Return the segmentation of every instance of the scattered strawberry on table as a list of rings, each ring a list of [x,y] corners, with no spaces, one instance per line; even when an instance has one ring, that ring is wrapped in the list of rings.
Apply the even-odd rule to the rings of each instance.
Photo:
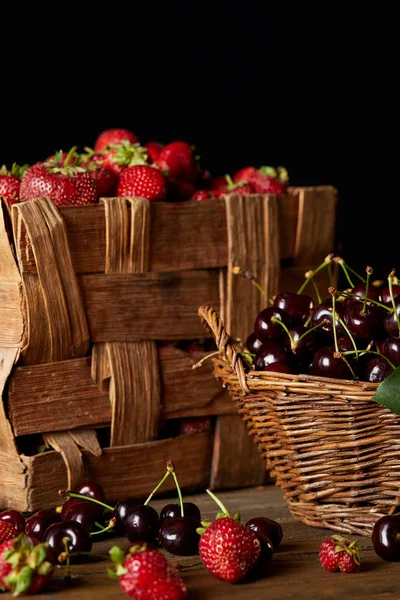
[[[359,571],[361,563],[360,553],[358,544],[356,540],[352,541],[340,535],[333,535],[322,542],[319,552],[319,559],[322,566],[325,569],[331,572],[335,572],[339,571],[345,573],[350,573]]]
[[[100,132],[92,145],[85,146],[81,152],[76,145],[68,151],[64,149],[48,154],[46,158],[38,157],[35,163],[19,167],[15,162],[9,170],[5,164],[0,170],[0,193],[9,205],[45,196],[50,197],[56,205],[83,205],[97,203],[100,198],[124,196],[142,197],[151,201],[178,202],[214,200],[231,193],[249,195],[258,193],[283,194],[287,193],[288,177],[286,169],[282,167],[256,166],[245,167],[232,174],[221,175],[213,174],[205,168],[193,145],[186,140],[173,140],[166,143],[152,140],[142,142],[133,130],[125,128],[109,128]]]

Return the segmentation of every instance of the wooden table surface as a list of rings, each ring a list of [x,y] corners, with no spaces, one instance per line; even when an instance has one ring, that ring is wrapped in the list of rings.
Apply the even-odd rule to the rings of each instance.
[[[320,544],[332,531],[309,527],[292,519],[279,489],[272,484],[261,488],[253,488],[219,493],[218,495],[232,513],[240,511],[243,522],[254,516],[264,515],[280,522],[283,528],[284,537],[280,547],[259,579],[238,584],[231,584],[217,580],[201,566],[181,571],[188,588],[188,600],[256,600],[260,599],[277,600],[309,600],[342,599],[346,596],[352,600],[370,598],[376,600],[400,597],[400,563],[385,562],[376,556],[369,538],[349,536],[360,541],[362,563],[360,572],[351,574],[329,573],[319,565],[318,552]],[[121,590],[118,582],[110,579],[105,570],[111,563],[101,559],[97,561],[71,566],[72,579],[67,587],[63,577],[62,567],[47,588],[46,592],[33,596],[39,600],[122,600],[129,597]],[[185,495],[184,499],[198,503],[204,519],[213,519],[216,513],[216,506],[206,493],[192,496]],[[127,546],[126,540],[116,538],[94,544],[93,551],[105,554],[115,542],[123,547]],[[169,501],[159,499],[151,503],[157,510]],[[182,564],[194,562],[192,557],[178,558]],[[12,599],[10,594],[1,594],[2,600]]]

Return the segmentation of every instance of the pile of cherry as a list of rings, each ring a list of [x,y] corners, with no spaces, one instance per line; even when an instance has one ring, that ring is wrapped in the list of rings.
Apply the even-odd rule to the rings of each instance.
[[[307,273],[305,281],[297,293],[282,290],[271,300],[271,304],[262,310],[255,319],[254,330],[248,337],[244,354],[248,361],[256,371],[270,371],[295,374],[305,373],[323,377],[357,380],[378,383],[387,378],[400,364],[400,284],[393,269],[386,280],[372,280],[373,269],[367,266],[365,277],[357,273],[341,257],[329,254],[317,268]],[[315,284],[314,277],[324,269],[331,270],[335,263],[342,269],[347,282],[347,288],[340,291],[332,284],[322,297],[316,284],[317,301],[313,302],[312,298],[304,292],[307,284]],[[260,287],[246,271],[237,273],[244,275]]]
[[[64,562],[66,558],[83,559],[91,552],[94,539],[108,535],[126,537],[130,543],[146,543],[155,548],[161,548],[176,556],[190,556],[198,554],[198,548],[200,537],[210,523],[202,521],[199,507],[194,502],[184,502],[172,461],[168,461],[166,473],[145,501],[137,497],[129,497],[121,499],[113,506],[106,503],[103,488],[94,482],[85,482],[71,490],[60,490],[59,495],[69,497],[59,509],[41,509],[27,518],[20,511],[9,509],[0,513],[0,522],[6,522],[14,527],[15,535],[24,533],[37,543],[46,542],[60,562]],[[250,519],[246,524],[246,528],[253,531],[259,537],[264,557],[270,558],[282,539],[282,529],[279,523],[262,516]],[[150,501],[170,475],[175,479],[179,502],[166,504],[159,513],[150,505]],[[215,495],[208,490],[221,509],[221,503]],[[228,514],[224,507],[224,513]]]

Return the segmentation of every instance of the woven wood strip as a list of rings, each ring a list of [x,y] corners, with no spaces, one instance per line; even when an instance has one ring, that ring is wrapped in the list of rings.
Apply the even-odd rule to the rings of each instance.
[[[220,358],[214,360],[214,374],[230,392],[240,414],[247,424],[275,482],[282,489],[293,517],[311,526],[330,528],[341,532],[369,536],[377,519],[398,509],[400,502],[400,417],[387,408],[377,404],[371,400],[378,384],[325,378],[308,375],[296,375],[240,370],[241,359],[230,342],[221,321],[210,306],[199,307],[199,314],[207,327],[212,331],[221,353]]]
[[[336,189],[329,186],[322,186],[317,188],[311,187],[294,188],[292,193],[299,198],[296,239],[294,257],[296,265],[304,265],[307,267],[317,265],[321,262],[321,257],[327,254],[326,249],[329,248],[329,252],[333,251],[335,239],[336,213],[338,196]]]
[[[66,468],[67,476],[67,489],[72,489],[84,479],[84,474],[82,456],[81,451],[76,443],[70,435],[68,431],[63,432],[43,433],[43,438],[46,444],[61,454]]]
[[[111,446],[127,445],[154,440],[157,436],[161,407],[157,349],[154,341],[134,341],[132,342],[108,342],[94,345],[93,352],[92,375],[99,384],[106,377],[110,376],[110,385],[109,392],[112,411],[111,426]],[[149,254],[148,250],[150,219],[150,203],[143,199],[110,198],[101,200],[105,204],[106,224],[106,275],[147,271],[149,263]]]
[[[225,322],[228,329],[234,337],[244,341],[253,330],[255,315],[268,304],[268,298],[278,292],[280,265],[280,247],[278,197],[262,195],[249,197],[232,194],[225,197],[227,216],[228,246],[227,281],[227,288]],[[267,293],[265,298],[259,290],[245,279],[231,272],[233,267],[238,267],[246,269],[252,273]]]
[[[79,447],[86,451],[95,456],[100,456],[102,453],[102,449],[98,441],[96,432],[94,430],[79,428],[81,429],[69,430],[69,435]]]
[[[21,350],[17,347],[15,348],[0,348],[0,395],[1,399],[0,406],[0,452],[11,455],[17,456],[17,452],[14,439],[14,436],[4,408],[3,395],[4,389],[13,367],[17,361]]]
[[[45,310],[46,319],[38,319],[36,314],[32,312],[32,306],[29,306],[29,344],[41,348],[41,354],[36,362],[51,362],[86,355],[89,345],[89,337],[85,314],[78,285],[72,264],[64,224],[60,215],[53,203],[47,197],[25,203],[17,204],[13,210],[14,228],[16,234],[17,253],[24,227],[30,239],[37,267],[42,303],[37,296],[38,304],[43,304],[42,316]],[[28,304],[31,297],[27,294]]]
[[[22,281],[21,277],[10,242],[8,230],[11,230],[11,222],[9,212],[9,208],[6,202],[0,198],[0,275],[1,279],[0,286],[0,312],[1,316],[0,335],[0,347],[18,347],[22,348],[26,343],[27,337],[25,314],[26,310],[23,295]]]

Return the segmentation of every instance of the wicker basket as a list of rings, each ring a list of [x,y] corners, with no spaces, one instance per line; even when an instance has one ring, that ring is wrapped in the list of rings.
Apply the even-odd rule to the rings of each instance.
[[[51,506],[58,502],[57,489],[70,487],[83,478],[91,478],[103,486],[110,502],[124,495],[146,495],[149,490],[149,473],[153,482],[164,473],[166,458],[175,458],[181,486],[186,490],[210,487],[217,489],[262,484],[266,479],[264,464],[229,396],[212,377],[212,363],[208,360],[202,369],[191,369],[204,353],[193,354],[164,343],[206,337],[196,312],[199,304],[211,303],[224,313],[226,322],[237,338],[242,338],[252,329],[251,316],[265,301],[256,288],[231,272],[235,264],[252,270],[269,295],[275,293],[284,280],[297,285],[304,273],[303,259],[313,264],[315,257],[333,250],[337,193],[333,187],[293,188],[286,196],[227,196],[217,201],[173,203],[151,203],[139,198],[106,198],[95,206],[58,208],[45,198],[14,205],[9,213],[4,203],[0,215],[0,388],[3,401],[0,405],[0,506],[30,511]],[[169,434],[171,424],[189,416],[211,416],[212,430],[190,435]],[[234,442],[238,451],[234,466],[226,449]],[[243,308],[239,319],[233,307],[239,305]],[[37,442],[48,449],[37,453]],[[173,489],[173,482],[167,482],[165,489]]]
[[[214,374],[230,392],[259,450],[266,461],[266,466],[275,482],[282,490],[293,518],[311,526],[331,529],[340,532],[370,536],[375,521],[383,515],[394,512],[399,503],[400,471],[400,417],[371,399],[379,384],[326,378],[309,375],[296,375],[254,371],[246,368],[215,310],[209,306],[201,306],[198,312],[205,327],[212,332],[220,353],[220,358],[214,359]]]

